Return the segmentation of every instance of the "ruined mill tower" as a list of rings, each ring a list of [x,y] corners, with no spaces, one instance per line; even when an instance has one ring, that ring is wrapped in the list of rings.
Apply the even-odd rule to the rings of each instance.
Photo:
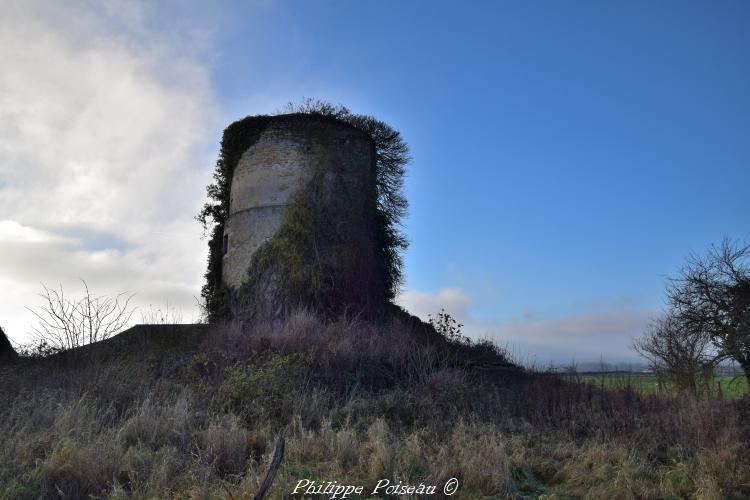
[[[222,147],[232,153],[235,165],[228,165],[228,212],[221,233],[221,281],[227,297],[228,309],[232,317],[271,320],[278,320],[296,308],[305,307],[330,315],[367,313],[383,302],[386,292],[378,262],[376,234],[376,167],[375,146],[369,135],[349,124],[331,117],[311,114],[289,114],[285,115],[249,117],[233,124],[226,130]]]

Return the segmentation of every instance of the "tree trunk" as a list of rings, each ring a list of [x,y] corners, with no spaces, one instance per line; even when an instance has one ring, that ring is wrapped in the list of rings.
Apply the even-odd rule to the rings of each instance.
[[[744,374],[747,380],[748,386],[750,389],[750,358],[749,358],[739,362],[744,372]]]

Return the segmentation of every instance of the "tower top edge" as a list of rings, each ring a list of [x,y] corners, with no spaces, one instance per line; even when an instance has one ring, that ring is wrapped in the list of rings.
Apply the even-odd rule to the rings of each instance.
[[[361,134],[369,140],[374,142],[370,134],[363,130],[343,120],[331,116],[314,113],[286,113],[288,114],[268,115],[250,115],[235,121],[228,126],[225,133],[230,130],[236,127],[246,127],[250,126],[259,127],[263,129],[273,126],[330,124],[350,129],[356,133]]]

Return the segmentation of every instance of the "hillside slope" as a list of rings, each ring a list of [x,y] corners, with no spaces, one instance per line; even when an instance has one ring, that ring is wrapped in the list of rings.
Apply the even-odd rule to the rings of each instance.
[[[252,498],[266,473],[277,437],[285,436],[286,453],[268,498],[288,498],[300,481],[335,481],[372,490],[383,480],[404,485],[444,487],[452,477],[459,481],[458,498],[662,498],[666,497],[739,498],[750,495],[748,402],[703,401],[641,397],[629,391],[602,392],[589,385],[566,384],[553,376],[527,373],[507,362],[500,351],[488,344],[474,345],[413,332],[414,326],[400,320],[378,326],[348,321],[325,323],[308,314],[298,313],[278,330],[261,325],[243,334],[229,327],[137,327],[107,342],[61,356],[3,365],[0,375],[0,498]]]

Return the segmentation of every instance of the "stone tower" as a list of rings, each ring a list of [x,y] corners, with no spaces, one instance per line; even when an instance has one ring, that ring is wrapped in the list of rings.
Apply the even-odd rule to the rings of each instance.
[[[383,300],[384,292],[376,257],[375,219],[376,215],[375,180],[375,148],[370,136],[346,123],[319,115],[291,114],[270,117],[264,116],[245,119],[242,124],[246,134],[252,134],[231,173],[229,212],[223,233],[222,281],[230,292],[230,309],[234,317],[278,320],[295,307],[308,307],[327,314],[366,313]],[[236,135],[244,132],[230,128]]]

